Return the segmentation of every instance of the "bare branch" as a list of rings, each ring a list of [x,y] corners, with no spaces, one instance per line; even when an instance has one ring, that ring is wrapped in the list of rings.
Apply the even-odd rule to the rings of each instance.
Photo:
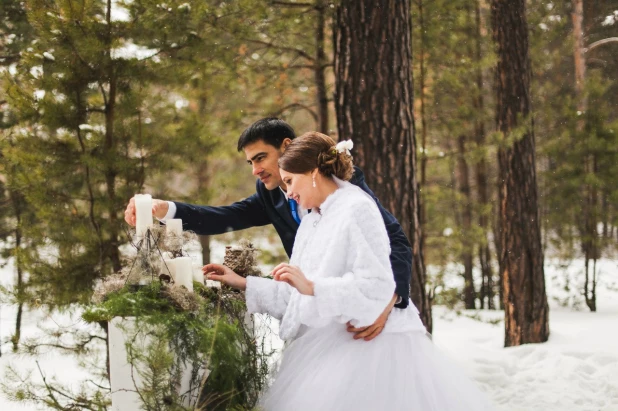
[[[91,379],[87,379],[86,382],[88,382],[101,389],[107,391],[111,391],[111,387],[108,387],[102,386],[98,384],[92,380]]]
[[[298,55],[303,57],[308,60],[313,62],[315,60],[312,56],[301,50],[291,47],[279,46],[272,43],[262,41],[253,39],[244,39],[244,41],[250,42],[263,45],[269,48],[277,49],[282,51],[286,51],[298,54]]]
[[[271,4],[274,5],[279,5],[289,7],[305,7],[314,8],[315,10],[315,5],[310,3],[293,3],[281,1],[272,1]]]
[[[74,345],[66,345],[59,343],[52,342],[46,343],[36,343],[28,341],[24,342],[23,345],[27,352],[35,353],[37,349],[44,347],[54,348],[70,352],[84,352],[87,345],[96,340],[106,341],[105,337],[90,334],[92,335],[84,336],[82,340],[78,342]]]
[[[284,112],[290,109],[303,109],[310,113],[310,114],[314,119],[317,123],[318,119],[318,115],[314,110],[307,106],[303,104],[299,103],[293,103],[291,104],[286,106],[282,108],[275,113],[273,113],[273,117],[277,117],[283,113]]]
[[[334,63],[327,63],[317,67],[314,65],[305,65],[301,64],[295,65],[290,65],[284,68],[287,69],[308,69],[315,70],[316,68],[321,69],[327,68],[330,67],[334,67]]]
[[[53,401],[54,405],[58,406],[60,408],[62,407],[54,395],[52,389],[47,382],[46,378],[41,369],[40,365],[38,361],[36,361],[36,363],[46,389],[48,392],[49,397],[51,401]]]
[[[105,114],[105,109],[90,107],[91,108],[86,108],[86,112],[99,113]]]
[[[591,44],[586,48],[585,47],[584,52],[586,52],[590,51],[595,48],[604,44],[615,42],[618,42],[618,37],[612,37],[604,39],[595,42]]]

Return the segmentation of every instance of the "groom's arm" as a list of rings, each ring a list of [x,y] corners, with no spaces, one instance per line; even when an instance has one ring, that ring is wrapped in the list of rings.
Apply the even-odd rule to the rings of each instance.
[[[391,250],[390,259],[396,285],[395,293],[401,298],[401,302],[394,306],[398,308],[406,308],[408,304],[410,288],[410,282],[412,270],[412,252],[410,243],[405,235],[401,226],[395,217],[383,207],[375,195],[367,185],[362,172],[358,167],[354,167],[354,174],[350,182],[356,185],[362,189],[372,197],[378,206],[386,227],[390,242]]]
[[[183,230],[193,231],[197,234],[202,235],[213,235],[220,234],[231,231],[235,231],[257,226],[262,226],[271,224],[260,198],[257,193],[245,199],[226,206],[212,207],[214,206],[201,206],[178,202],[174,202],[176,206],[176,214],[172,217],[182,219],[183,225]]]

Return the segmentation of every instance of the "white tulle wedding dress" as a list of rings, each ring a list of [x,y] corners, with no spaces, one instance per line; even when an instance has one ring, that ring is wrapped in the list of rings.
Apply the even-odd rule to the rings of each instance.
[[[247,305],[250,312],[267,313],[281,320],[280,335],[287,343],[273,383],[261,397],[260,408],[269,411],[363,410],[476,411],[493,409],[487,399],[472,381],[455,368],[431,342],[412,302],[406,309],[393,309],[382,333],[372,341],[354,340],[344,325],[348,321],[357,326],[371,325],[382,312],[392,297],[395,287],[389,259],[389,240],[377,206],[369,196],[357,187],[337,179],[339,188],[316,210],[304,217],[298,231],[290,264],[298,266],[314,284],[314,296],[304,296],[287,284],[263,278],[249,277],[246,291]]]

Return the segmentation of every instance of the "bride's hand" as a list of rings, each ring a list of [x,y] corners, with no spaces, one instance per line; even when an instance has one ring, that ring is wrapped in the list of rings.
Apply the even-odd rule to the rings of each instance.
[[[246,290],[246,279],[239,275],[229,268],[223,265],[217,264],[208,264],[203,267],[202,270],[206,276],[207,279],[221,282],[234,288],[242,290]]]
[[[299,268],[285,263],[281,263],[273,270],[272,274],[275,281],[282,281],[289,284],[298,290],[301,294],[308,295],[314,295],[314,283],[306,278],[305,276]]]

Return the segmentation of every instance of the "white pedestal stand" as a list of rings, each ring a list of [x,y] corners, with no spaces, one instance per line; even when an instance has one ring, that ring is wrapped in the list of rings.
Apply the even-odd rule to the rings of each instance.
[[[142,333],[135,333],[135,318],[114,317],[108,324],[110,368],[112,411],[134,411],[142,408],[142,402],[137,391],[144,386],[138,370],[139,364],[133,366],[128,362],[127,343],[128,341],[134,349],[146,351],[151,342],[151,337]],[[202,375],[198,377],[196,386],[191,387],[191,378],[192,368],[190,364],[182,371],[181,384],[177,391],[183,397],[183,406],[189,407],[195,406],[199,392],[199,384]],[[199,374],[204,374],[202,369]]]

